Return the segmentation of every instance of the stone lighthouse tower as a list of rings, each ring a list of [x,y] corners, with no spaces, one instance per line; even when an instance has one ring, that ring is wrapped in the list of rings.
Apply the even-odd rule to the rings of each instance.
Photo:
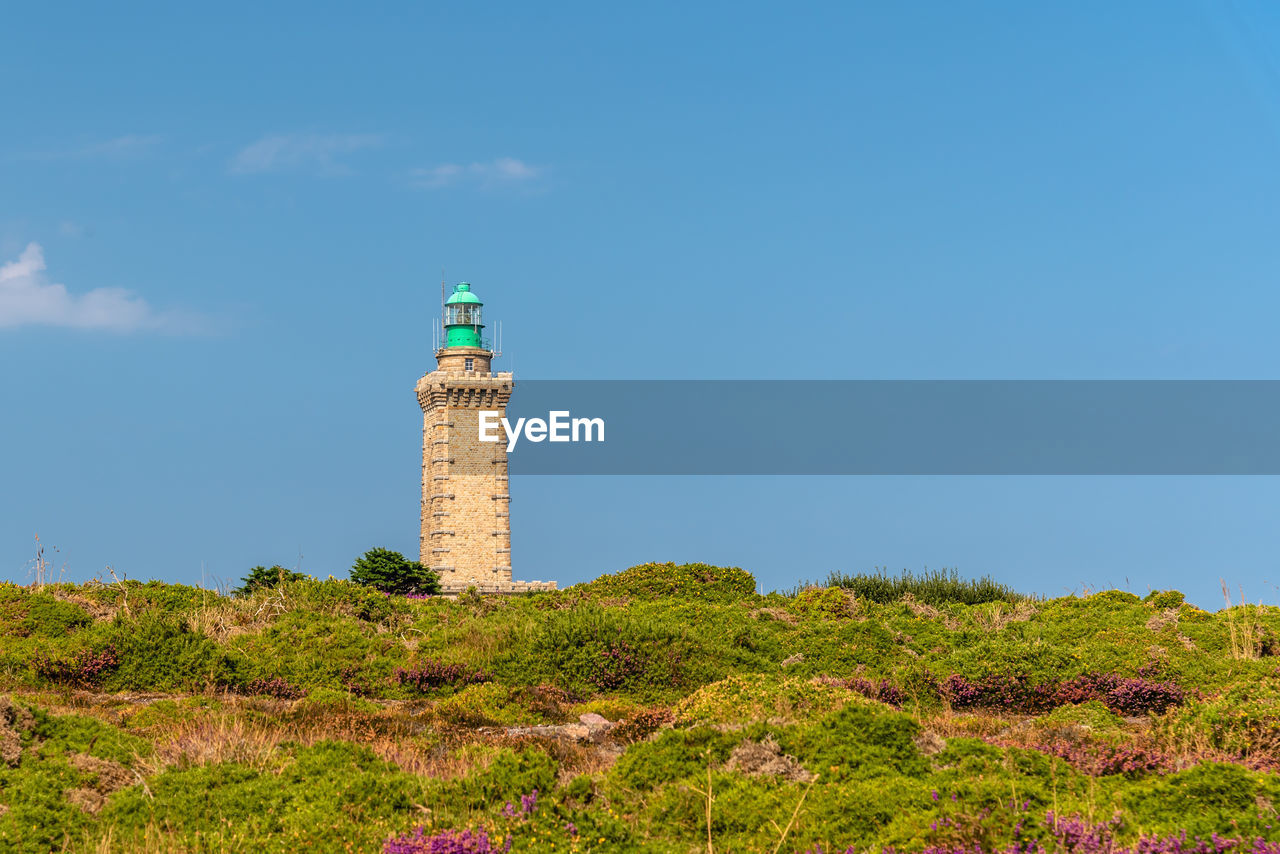
[[[504,412],[514,386],[511,372],[491,372],[494,350],[483,335],[482,302],[466,283],[458,283],[444,303],[442,346],[436,352],[437,367],[417,381],[416,392],[424,417],[420,551],[420,561],[438,573],[444,592],[459,592],[473,586],[484,592],[516,592],[555,588],[555,583],[521,583],[512,580],[510,528],[510,494],[505,441],[479,442],[479,414],[482,410]]]

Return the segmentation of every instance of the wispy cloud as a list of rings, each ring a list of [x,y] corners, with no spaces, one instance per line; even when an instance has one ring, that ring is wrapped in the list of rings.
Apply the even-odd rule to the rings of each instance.
[[[489,162],[475,162],[468,164],[446,163],[434,167],[413,169],[409,175],[412,186],[424,189],[436,189],[467,182],[487,187],[527,184],[541,176],[543,170],[515,158],[501,157]]]
[[[0,265],[0,329],[35,325],[104,330],[121,333],[141,331],[181,332],[194,331],[199,324],[198,318],[175,312],[157,312],[143,299],[127,289],[106,287],[73,294],[63,285],[48,281],[43,250],[39,244],[33,242],[28,244],[16,260]]]
[[[338,159],[342,156],[381,145],[384,137],[377,134],[277,134],[266,136],[245,147],[231,161],[229,171],[234,174],[245,174],[292,170],[310,171],[324,175],[346,174],[351,170]]]
[[[77,151],[77,156],[86,157],[103,157],[115,159],[137,156],[153,149],[163,141],[163,137],[159,135],[147,135],[129,134],[86,146]]]
[[[17,156],[35,160],[126,160],[140,157],[148,154],[158,147],[164,140],[164,136],[152,134],[127,134],[121,136],[89,143],[75,148],[43,151]]]

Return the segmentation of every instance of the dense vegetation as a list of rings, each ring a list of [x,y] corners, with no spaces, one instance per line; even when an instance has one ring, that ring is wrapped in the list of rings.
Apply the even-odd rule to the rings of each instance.
[[[992,583],[939,574],[922,578],[842,577],[788,594],[758,595],[748,572],[702,565],[647,564],[563,591],[515,597],[404,597],[347,581],[301,579],[274,568],[237,596],[156,582],[0,588],[0,850],[43,851],[757,851],[1280,851],[1280,682],[1280,612],[1258,605],[1205,613],[1168,591],[1140,597],[1117,591],[1048,600],[1025,599]]]
[[[971,605],[1002,601],[1013,603],[1027,598],[988,577],[977,579],[964,579],[954,570],[928,571],[918,575],[907,571],[895,576],[882,570],[872,574],[849,574],[838,572],[831,573],[824,586],[845,588],[859,597],[880,603],[894,602],[908,596],[927,604],[962,603]]]

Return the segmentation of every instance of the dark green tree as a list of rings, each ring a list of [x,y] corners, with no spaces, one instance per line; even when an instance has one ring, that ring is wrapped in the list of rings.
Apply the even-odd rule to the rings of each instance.
[[[301,580],[308,577],[304,574],[277,565],[269,568],[261,566],[253,567],[241,581],[241,585],[231,591],[234,596],[246,596],[260,589],[278,587],[282,582]]]
[[[350,574],[351,581],[361,585],[373,587],[383,592],[396,595],[417,594],[439,594],[440,588],[438,576],[421,563],[408,560],[400,553],[383,548],[372,548],[355,562]]]

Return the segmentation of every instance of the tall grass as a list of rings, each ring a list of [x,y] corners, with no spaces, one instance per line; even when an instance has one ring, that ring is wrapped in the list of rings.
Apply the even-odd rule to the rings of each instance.
[[[997,582],[988,575],[978,579],[962,579],[957,570],[924,571],[918,575],[906,570],[894,577],[879,569],[875,574],[848,574],[838,571],[831,572],[825,583],[826,587],[838,587],[850,590],[858,597],[879,603],[889,603],[899,601],[909,595],[919,602],[931,605],[958,603],[970,605],[994,602],[1016,603],[1029,598]]]
[[[1224,612],[1227,624],[1231,655],[1234,660],[1254,660],[1260,657],[1262,628],[1259,624],[1257,610],[1248,605],[1241,587],[1239,604],[1233,603],[1227,582],[1220,579],[1221,588],[1225,602]]]

